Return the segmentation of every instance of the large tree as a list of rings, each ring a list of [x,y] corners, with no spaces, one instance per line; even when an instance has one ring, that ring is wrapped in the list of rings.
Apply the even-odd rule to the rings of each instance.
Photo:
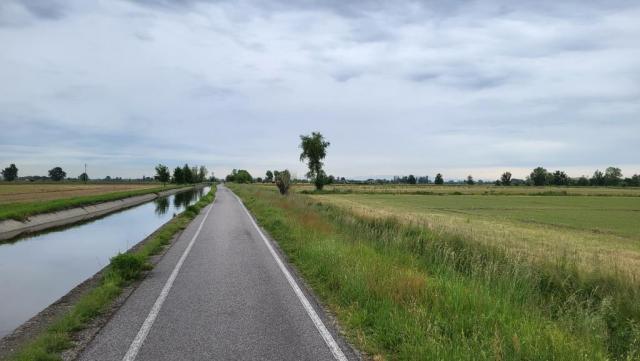
[[[184,173],[183,172],[183,168],[179,167],[177,167],[174,169],[173,176],[173,182],[177,184],[181,184],[185,183]]]
[[[599,170],[596,170],[590,180],[590,184],[593,186],[604,186],[605,184],[605,177],[603,173]]]
[[[503,186],[510,186],[511,184],[511,179],[512,175],[511,173],[507,171],[508,172],[504,172],[501,177],[500,182]]]
[[[239,169],[233,169],[231,174],[227,175],[226,177],[226,181],[230,182],[241,183],[251,183],[253,182],[253,178],[250,173],[246,170],[242,169],[238,170]]]
[[[311,179],[315,185],[317,190],[322,190],[326,180],[325,181],[326,176],[323,168],[323,164],[322,160],[326,157],[326,150],[330,143],[324,139],[321,133],[313,131],[311,135],[300,135],[301,142],[300,147],[303,151],[300,155],[300,161],[302,162],[306,160],[309,170],[307,177]]]
[[[48,171],[48,173],[50,178],[54,181],[59,181],[63,180],[66,176],[66,172],[60,167],[55,167]]]
[[[209,172],[207,168],[203,165],[202,164],[199,168],[198,173],[198,181],[200,182],[204,182]]]
[[[17,178],[18,174],[18,168],[14,165],[16,164],[10,164],[10,166],[1,171],[4,180],[9,181],[13,181]]]
[[[411,174],[411,175],[408,176],[407,181],[408,184],[416,184],[417,182],[417,180],[415,176]]]
[[[565,172],[563,171],[557,170],[552,174],[551,179],[551,183],[554,185],[559,186],[568,185],[569,183],[569,178]]]
[[[88,174],[85,172],[84,172],[77,178],[81,181],[86,183],[87,181],[88,183],[89,178]]]
[[[168,167],[162,164],[159,164],[155,167],[156,173],[155,179],[163,183],[163,185],[170,181],[170,172]]]
[[[186,183],[194,183],[194,176],[192,168],[190,168],[188,164],[185,164],[182,170],[185,184]]]
[[[445,182],[444,181],[442,174],[438,173],[435,178],[434,180],[434,184],[441,185]]]
[[[267,170],[266,173],[265,182],[272,182],[273,180],[274,175],[272,171],[271,170]]]
[[[531,180],[535,186],[542,186],[546,185],[549,178],[548,172],[545,168],[541,167],[537,167],[531,172],[530,177]]]
[[[620,184],[622,180],[622,173],[620,168],[614,167],[608,167],[605,172],[604,177],[605,185],[610,186],[616,186]]]

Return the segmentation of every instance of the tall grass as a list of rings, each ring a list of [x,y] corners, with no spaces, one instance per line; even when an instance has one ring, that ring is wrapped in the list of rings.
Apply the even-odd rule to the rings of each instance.
[[[175,234],[185,228],[195,218],[202,208],[214,200],[216,187],[214,185],[210,192],[196,203],[166,224],[150,239],[139,249],[135,252],[118,254],[112,258],[109,265],[105,271],[99,285],[80,298],[70,311],[57,320],[32,342],[24,346],[9,359],[13,361],[38,361],[61,360],[60,353],[71,347],[74,333],[84,328],[94,319],[105,312],[122,292],[123,288],[141,276],[144,271],[152,267],[149,263],[149,257],[160,252],[171,240]]]
[[[408,225],[392,217],[368,217],[314,201],[303,195],[280,197],[273,192],[249,187],[234,188],[265,228],[270,232],[323,300],[334,310],[352,340],[364,350],[381,358],[411,360],[634,360],[640,358],[640,293],[637,282],[623,275],[615,276],[596,270],[587,272],[561,257],[550,257],[547,263],[534,263],[523,257],[516,258],[497,248],[464,239],[458,236],[436,233],[423,226]]]

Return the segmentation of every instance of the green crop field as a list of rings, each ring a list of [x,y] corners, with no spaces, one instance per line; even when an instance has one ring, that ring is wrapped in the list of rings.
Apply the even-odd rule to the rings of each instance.
[[[323,197],[328,200],[347,201],[378,209],[386,209],[400,214],[408,212],[413,213],[448,213],[495,220],[513,221],[552,226],[557,226],[597,233],[606,233],[640,240],[640,197],[592,197],[570,196],[524,196],[490,195],[486,196],[468,195],[461,196],[451,195],[434,196],[430,195],[348,194]]]
[[[300,184],[288,197],[281,197],[272,185],[232,185],[234,189],[274,238],[328,307],[334,312],[349,338],[376,360],[640,360],[640,200],[633,189],[582,188],[518,188],[441,186],[425,192],[424,187],[350,186],[318,193]]]

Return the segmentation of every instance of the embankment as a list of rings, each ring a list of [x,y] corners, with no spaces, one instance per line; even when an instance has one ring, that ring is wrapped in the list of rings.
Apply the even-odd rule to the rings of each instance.
[[[124,209],[148,202],[157,198],[167,196],[195,188],[203,187],[206,185],[197,185],[183,188],[178,188],[156,193],[152,193],[111,201],[90,205],[68,209],[55,212],[40,214],[29,217],[26,221],[19,221],[11,219],[0,221],[0,241],[10,239],[25,233],[31,233],[75,223],[98,217]]]

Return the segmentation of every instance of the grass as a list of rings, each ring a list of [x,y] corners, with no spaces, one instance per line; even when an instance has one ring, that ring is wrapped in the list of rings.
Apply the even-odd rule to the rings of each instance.
[[[61,360],[60,353],[71,347],[74,333],[86,327],[91,320],[104,313],[121,293],[124,287],[141,276],[144,271],[150,269],[149,257],[159,253],[168,244],[175,234],[184,229],[206,205],[212,202],[215,196],[215,185],[210,192],[196,203],[166,224],[135,252],[119,254],[113,257],[101,280],[100,285],[90,291],[79,300],[69,312],[54,322],[45,332],[11,356],[10,361],[38,361]]]
[[[624,274],[612,274],[596,267],[588,270],[557,254],[549,254],[543,259],[532,259],[525,252],[516,256],[493,243],[480,242],[456,234],[430,228],[427,224],[407,222],[391,214],[369,214],[331,204],[306,195],[294,194],[285,198],[266,188],[253,186],[232,186],[263,226],[269,231],[314,290],[335,313],[351,341],[375,359],[410,360],[635,360],[640,358],[640,289],[637,281]]]
[[[439,234],[450,235],[502,249],[513,256],[545,261],[551,257],[563,261],[567,260],[587,272],[599,267],[613,275],[623,273],[640,280],[640,227],[640,199],[633,197],[563,197],[473,196],[425,196],[405,195],[313,195],[314,200],[325,202],[367,217],[392,217],[406,224],[424,226]]]
[[[481,196],[476,195],[456,196],[447,195],[437,196],[374,194],[354,194],[320,198],[335,200],[339,202],[343,200],[377,209],[387,209],[396,212],[453,214],[486,219],[532,223],[550,226],[556,226],[596,233],[605,233],[640,240],[640,197],[589,197],[567,196],[507,196],[503,195]]]
[[[53,212],[76,207],[90,205],[129,197],[153,193],[157,193],[166,190],[183,187],[176,185],[171,185],[166,187],[156,187],[132,190],[114,192],[92,195],[49,200],[8,203],[4,203],[0,209],[0,220],[11,219],[22,221],[33,215],[43,213]],[[37,193],[33,196],[37,198]]]

